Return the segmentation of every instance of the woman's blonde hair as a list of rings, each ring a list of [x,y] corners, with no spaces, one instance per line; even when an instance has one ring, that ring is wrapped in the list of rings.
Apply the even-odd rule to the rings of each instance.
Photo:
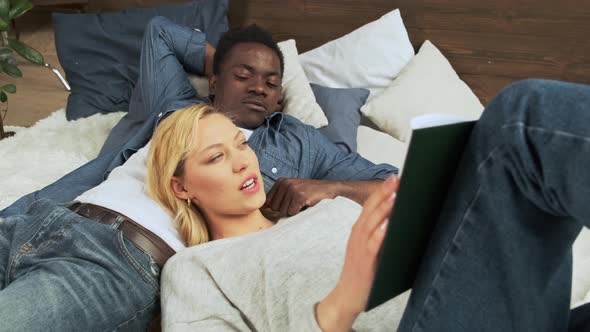
[[[173,176],[180,177],[184,175],[185,160],[194,148],[199,121],[212,113],[216,113],[216,109],[206,104],[196,104],[176,111],[161,121],[153,136],[147,162],[147,187],[149,195],[154,199],[173,217],[181,237],[188,247],[209,241],[209,235],[205,219],[198,207],[188,201],[178,198],[172,190],[171,183]]]

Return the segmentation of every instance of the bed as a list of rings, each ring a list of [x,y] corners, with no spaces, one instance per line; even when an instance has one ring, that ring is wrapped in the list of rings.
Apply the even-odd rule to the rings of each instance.
[[[232,0],[227,14],[230,26],[256,23],[270,30],[277,41],[285,41],[284,50],[295,53],[294,58],[310,82],[341,89],[368,88],[370,95],[352,111],[361,110],[363,116],[355,126],[355,136],[360,154],[377,163],[384,162],[402,166],[407,140],[407,120],[413,116],[431,112],[457,113],[461,109],[468,109],[467,117],[476,116],[502,87],[519,79],[535,77],[590,83],[590,46],[585,36],[590,29],[590,5],[579,1],[519,0],[490,2],[422,0],[291,0],[285,1],[263,0]],[[115,101],[107,114],[86,114],[66,117],[66,111],[60,110],[30,128],[15,128],[17,136],[0,142],[0,175],[0,210],[25,193],[42,187],[96,156],[111,129],[124,114],[125,102]],[[334,59],[331,55],[352,50],[349,45],[357,45],[358,56],[364,56],[367,64],[392,65],[399,67],[384,77],[362,84],[333,72],[327,74],[323,71]],[[571,307],[590,301],[590,232],[585,228],[574,245],[574,272]],[[130,7],[150,7],[179,1],[136,0],[120,1],[89,1],[88,10],[94,12],[119,10]],[[396,30],[386,31],[378,26],[343,41],[341,37],[379,20],[399,7],[399,13],[393,19]],[[407,32],[407,42],[384,46],[390,36],[403,39],[403,32]],[[384,106],[406,110],[402,116],[383,111]],[[330,41],[337,41],[331,52],[317,50]],[[321,128],[323,119],[313,118],[309,123]],[[73,77],[64,63],[59,57],[69,79]],[[380,57],[372,53],[373,47],[384,54]],[[194,77],[194,85],[202,84],[198,77]],[[425,79],[433,72],[437,79]],[[339,62],[347,67],[355,63]],[[49,165],[40,172],[39,165]],[[424,99],[437,101],[425,104]],[[291,39],[295,41],[292,45],[286,42]],[[56,34],[63,30],[56,27]],[[363,65],[356,70],[367,69]]]

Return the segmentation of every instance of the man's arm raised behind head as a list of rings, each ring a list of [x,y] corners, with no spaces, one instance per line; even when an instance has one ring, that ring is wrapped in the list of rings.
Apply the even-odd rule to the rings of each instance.
[[[142,46],[140,64],[140,76],[143,99],[147,113],[159,114],[175,108],[183,102],[195,100],[197,95],[187,76],[186,71],[207,75],[213,66],[206,61],[212,62],[213,47],[207,47],[204,33],[191,28],[178,25],[162,16],[153,18],[147,25]]]

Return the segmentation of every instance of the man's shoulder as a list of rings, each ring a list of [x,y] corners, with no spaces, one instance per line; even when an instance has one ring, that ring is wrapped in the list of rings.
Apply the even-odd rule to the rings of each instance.
[[[285,128],[285,130],[305,130],[303,131],[315,130],[315,128],[311,126],[306,124],[300,120],[290,115],[286,114],[283,113],[283,117],[281,125],[281,128]]]

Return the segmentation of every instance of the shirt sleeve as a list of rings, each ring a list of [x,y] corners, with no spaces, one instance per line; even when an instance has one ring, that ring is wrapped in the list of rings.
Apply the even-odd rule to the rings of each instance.
[[[187,76],[186,71],[204,75],[206,45],[205,34],[200,31],[191,28],[178,25],[166,18],[158,16],[152,19],[147,25],[142,46],[140,62],[140,69],[141,91],[146,110],[160,117],[175,104],[177,105],[183,101],[193,100],[198,96]]]
[[[347,181],[359,181],[379,179],[387,179],[391,174],[398,174],[398,168],[388,164],[380,164],[376,165],[361,156],[357,152],[350,153],[343,150],[331,142],[318,131],[310,127],[306,127],[309,138],[309,144],[312,148],[311,155],[311,159],[313,163],[312,174],[312,179]]]

